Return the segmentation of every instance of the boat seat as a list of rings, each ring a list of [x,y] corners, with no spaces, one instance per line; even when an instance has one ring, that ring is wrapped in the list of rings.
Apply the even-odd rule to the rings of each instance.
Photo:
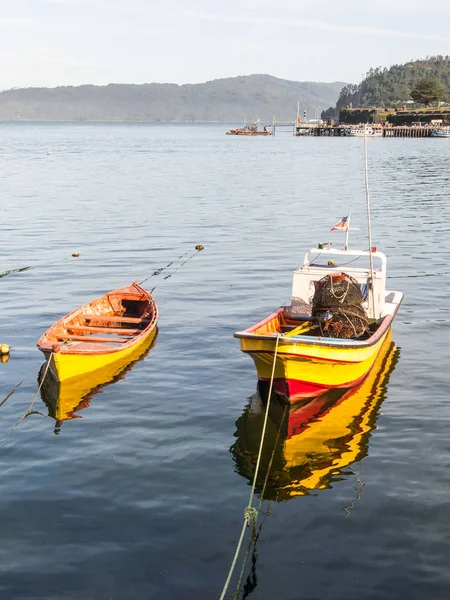
[[[152,320],[149,318],[131,317],[127,317],[116,315],[90,315],[84,314],[83,316],[85,320],[94,320],[102,322],[114,322],[133,323],[137,324],[142,323],[148,323]]]
[[[145,330],[140,329],[122,328],[112,328],[105,326],[75,326],[67,325],[67,330],[76,333],[81,333],[85,332],[90,333],[112,333],[120,335],[129,335],[127,336],[135,335]]]
[[[124,343],[130,340],[124,337],[103,337],[71,335],[56,335],[58,341],[77,341],[91,343]]]

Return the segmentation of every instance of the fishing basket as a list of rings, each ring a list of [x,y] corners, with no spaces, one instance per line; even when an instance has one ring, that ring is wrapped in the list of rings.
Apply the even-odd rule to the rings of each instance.
[[[317,318],[320,328],[322,337],[352,339],[361,337],[369,328],[368,318],[365,310],[362,305],[365,299],[359,284],[355,279],[344,273],[327,275],[315,283],[315,291],[312,304],[312,316]]]

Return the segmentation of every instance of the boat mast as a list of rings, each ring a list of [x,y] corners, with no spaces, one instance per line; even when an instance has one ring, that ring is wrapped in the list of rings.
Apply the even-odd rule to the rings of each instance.
[[[364,153],[365,175],[365,187],[366,197],[367,215],[368,231],[369,251],[370,273],[370,283],[372,290],[372,302],[373,316],[376,320],[375,305],[375,298],[373,277],[374,275],[372,249],[371,227],[370,206],[369,184],[368,179],[368,168],[367,145],[367,132],[365,129],[364,134]]]

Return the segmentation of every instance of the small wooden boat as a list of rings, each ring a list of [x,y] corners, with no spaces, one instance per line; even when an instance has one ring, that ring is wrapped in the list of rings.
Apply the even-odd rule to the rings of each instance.
[[[269,136],[273,133],[264,126],[262,130],[259,129],[260,121],[258,120],[253,123],[249,125],[239,128],[232,129],[227,132],[226,131],[226,135],[235,135],[256,136]]]
[[[331,390],[302,404],[287,405],[280,399],[273,399],[270,406],[265,446],[267,451],[263,454],[260,487],[271,461],[269,483],[265,493],[265,498],[282,501],[317,490],[328,488],[349,473],[348,467],[366,456],[371,432],[375,427],[380,406],[385,398],[388,381],[398,359],[398,352],[389,332],[371,370],[363,382],[350,390]],[[252,481],[254,473],[265,409],[264,403],[256,394],[252,403],[237,421],[236,441],[231,450],[239,474]]]
[[[431,136],[433,137],[446,138],[450,138],[450,127],[440,127],[442,128],[437,128],[432,130],[431,132]]]
[[[240,338],[241,349],[253,358],[260,382],[266,382],[271,380],[274,361],[275,367],[273,386],[276,392],[292,402],[324,393],[331,388],[351,388],[363,380],[370,370],[388,334],[403,297],[402,292],[386,290],[386,256],[381,252],[334,250],[329,247],[308,250],[302,266],[294,272],[291,305],[281,307],[261,321],[245,330],[235,333],[235,337]],[[327,285],[335,295],[335,306],[316,306],[316,292],[320,282]],[[351,290],[356,294],[360,293],[360,300],[341,305],[340,299]],[[378,264],[373,268],[365,263],[369,257]],[[359,329],[360,322],[366,325]]]
[[[52,326],[42,335],[37,344],[48,360],[51,356],[50,368],[55,376],[61,381],[89,373],[116,363],[122,363],[136,355],[139,350],[143,351],[156,334],[158,315],[157,305],[150,293],[140,286],[137,281],[130,285],[110,292],[69,313]]]

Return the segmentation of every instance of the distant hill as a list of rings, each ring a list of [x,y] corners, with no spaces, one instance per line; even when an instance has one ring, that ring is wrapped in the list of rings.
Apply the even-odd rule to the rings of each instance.
[[[317,108],[321,110],[336,102],[336,98],[343,86],[342,82],[329,83],[299,82],[280,79],[267,75],[252,75],[210,81],[202,84],[187,84],[183,85],[154,83],[138,85],[128,84],[112,84],[105,86],[86,85],[74,87],[12,89],[0,93],[0,120],[42,120],[85,121],[185,121],[206,122],[210,121],[239,122],[254,120],[271,121],[274,113],[279,121],[295,119],[298,100],[302,113],[306,108],[309,118],[315,118]]]
[[[450,102],[450,56],[434,56],[400,65],[393,65],[389,69],[383,68],[370,69],[365,78],[359,85],[350,85],[344,86],[340,93],[335,112],[351,104],[353,108],[372,107],[394,107],[411,100],[410,93],[418,81],[426,77],[436,78],[443,86],[445,90],[443,100],[445,102]]]

